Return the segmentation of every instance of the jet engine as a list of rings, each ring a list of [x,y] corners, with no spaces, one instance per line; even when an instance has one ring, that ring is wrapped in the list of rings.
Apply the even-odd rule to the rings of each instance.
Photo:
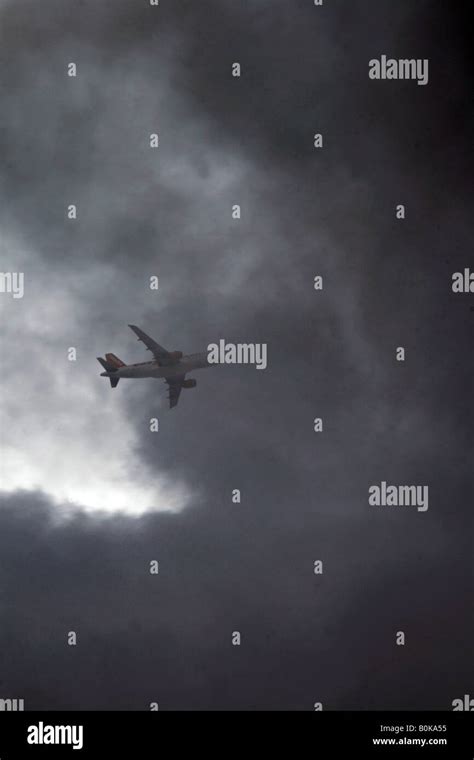
[[[179,351],[174,351],[169,353],[169,359],[176,362],[180,360],[183,356],[183,352]]]
[[[197,383],[198,382],[194,379],[187,379],[189,380],[185,380],[182,385],[183,388],[192,388],[196,387]]]

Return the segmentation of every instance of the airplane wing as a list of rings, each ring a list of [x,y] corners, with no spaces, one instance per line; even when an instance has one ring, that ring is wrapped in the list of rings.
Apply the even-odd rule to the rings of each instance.
[[[185,374],[166,378],[165,377],[165,381],[168,385],[168,390],[169,392],[168,396],[170,404],[170,409],[177,405],[181,391],[183,382],[185,378]]]
[[[147,349],[152,352],[159,365],[166,365],[171,363],[170,355],[168,351],[151,338],[139,328],[134,325],[129,325],[133,332],[137,335],[138,339],[144,343]]]

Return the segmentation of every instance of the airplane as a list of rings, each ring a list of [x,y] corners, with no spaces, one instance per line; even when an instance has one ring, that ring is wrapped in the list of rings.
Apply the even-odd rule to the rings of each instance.
[[[97,357],[99,362],[105,370],[101,375],[110,379],[111,388],[115,388],[121,378],[163,378],[168,385],[168,395],[170,409],[177,405],[182,388],[193,388],[198,384],[195,379],[186,379],[186,374],[194,370],[211,366],[208,362],[206,353],[201,353],[185,355],[180,351],[168,351],[151,338],[138,327],[134,325],[128,325],[154,357],[153,361],[131,364],[126,364],[112,353],[106,353],[105,358]]]

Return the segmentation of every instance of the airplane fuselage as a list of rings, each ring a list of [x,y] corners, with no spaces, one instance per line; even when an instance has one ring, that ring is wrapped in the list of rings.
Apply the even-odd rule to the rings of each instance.
[[[178,361],[172,364],[166,365],[161,365],[155,360],[147,362],[125,365],[112,372],[103,372],[100,376],[120,378],[166,378],[183,375],[198,369],[205,368],[211,366],[207,360],[207,353],[198,353],[184,356]]]

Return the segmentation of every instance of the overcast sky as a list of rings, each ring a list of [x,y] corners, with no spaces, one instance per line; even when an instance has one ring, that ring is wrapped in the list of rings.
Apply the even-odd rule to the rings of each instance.
[[[319,701],[327,709],[451,709],[452,700],[472,691],[472,331],[472,296],[451,293],[451,275],[472,263],[472,210],[469,197],[471,107],[468,101],[467,20],[442,2],[328,0],[321,8],[308,1],[163,0],[157,9],[133,0],[3,0],[0,5],[2,113],[1,119],[0,270],[25,273],[24,298],[1,293],[0,698],[25,698],[25,709],[147,709],[153,700],[163,709],[310,709]],[[268,369],[231,365],[196,373],[197,388],[183,391],[177,409],[168,410],[165,384],[157,380],[124,380],[113,391],[95,358],[111,351],[130,363],[150,358],[128,327],[135,323],[171,351],[198,352],[220,339],[268,344]],[[430,59],[430,82],[368,80],[368,61],[382,55]],[[384,480],[395,485],[429,485],[429,509],[369,507],[368,488]],[[314,133],[323,133],[324,148],[313,148]],[[231,77],[232,62],[241,62],[241,78]],[[159,149],[150,149],[149,134],[159,133]],[[406,220],[394,218],[399,203],[406,205]],[[314,291],[314,276],[324,276],[324,290]],[[406,362],[396,362],[396,347],[405,347]],[[66,218],[69,204],[77,205],[77,220]],[[242,207],[242,219],[231,219],[234,203]],[[323,433],[312,430],[315,417],[323,418]],[[150,433],[150,418],[159,418],[159,433]],[[77,77],[66,76],[69,62],[77,63]],[[241,504],[232,503],[232,489],[241,489]],[[69,631],[77,632],[77,646],[66,644]],[[159,276],[159,291],[148,288],[152,275]],[[150,561],[159,561],[159,575],[149,574]],[[315,560],[323,561],[323,575],[312,572]],[[395,645],[398,630],[406,634],[405,646]],[[234,631],[241,633],[241,646],[231,646]]]

